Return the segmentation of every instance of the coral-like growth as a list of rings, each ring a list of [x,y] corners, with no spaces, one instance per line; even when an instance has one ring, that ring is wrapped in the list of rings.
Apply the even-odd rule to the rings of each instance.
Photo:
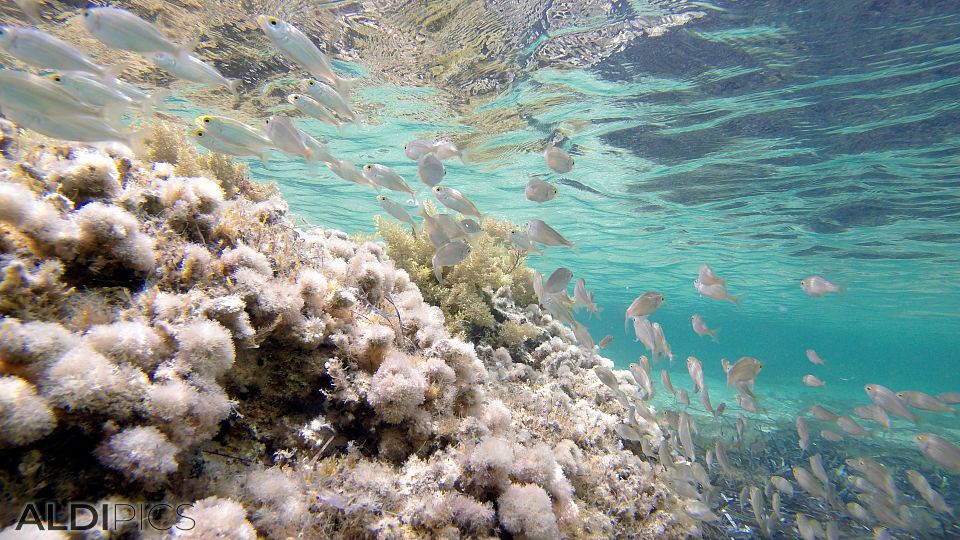
[[[37,395],[37,389],[30,383],[17,377],[0,377],[0,447],[7,446],[17,446],[32,442],[50,433],[54,428],[56,421],[49,403],[43,398]]]
[[[0,514],[6,524],[26,500],[197,501],[169,533],[176,537],[216,538],[486,537],[507,533],[528,538],[646,536],[683,536],[690,524],[657,509],[676,504],[652,465],[624,446],[615,428],[631,417],[628,399],[600,383],[589,369],[613,363],[579,347],[570,331],[532,304],[529,271],[504,240],[509,224],[485,219],[470,258],[445,271],[443,286],[436,282],[429,260],[433,253],[425,237],[382,221],[378,226],[388,245],[354,241],[341,231],[295,228],[284,204],[223,159],[203,162],[174,132],[161,130],[155,138],[152,158],[175,163],[146,163],[93,150],[35,148],[17,168],[25,173],[0,176],[0,316],[0,481],[10,495]],[[672,456],[657,423],[631,419],[648,444]],[[234,179],[209,179],[211,166]],[[451,336],[449,328],[474,338],[471,344]]]
[[[129,428],[113,436],[102,445],[99,451],[99,457],[106,466],[120,471],[128,478],[141,481],[149,485],[156,485],[178,469],[176,458],[177,447],[170,442],[167,437],[153,426]]]
[[[510,245],[507,235],[513,224],[487,217],[481,225],[482,231],[470,240],[472,251],[468,258],[455,266],[445,270],[442,284],[437,281],[432,264],[434,250],[425,231],[413,233],[403,224],[381,217],[376,217],[377,232],[385,240],[388,254],[397,265],[405,270],[429,303],[441,307],[447,322],[446,327],[454,332],[477,338],[490,334],[497,322],[490,299],[494,292],[505,287],[511,288],[514,299],[521,305],[535,302],[532,287],[532,271],[523,264],[524,256]],[[516,340],[515,330],[509,337]]]

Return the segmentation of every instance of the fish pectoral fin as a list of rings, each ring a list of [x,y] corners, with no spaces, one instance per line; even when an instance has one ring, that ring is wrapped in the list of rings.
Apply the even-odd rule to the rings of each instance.
[[[228,89],[234,97],[239,97],[240,86],[243,82],[239,79],[229,79],[228,84]]]

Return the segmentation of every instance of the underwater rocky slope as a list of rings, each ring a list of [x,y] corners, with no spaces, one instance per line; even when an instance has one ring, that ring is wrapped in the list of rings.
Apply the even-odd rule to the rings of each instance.
[[[468,323],[477,345],[450,335],[442,309],[428,304],[407,271],[397,268],[382,243],[358,242],[339,231],[298,228],[276,192],[249,179],[245,168],[217,155],[200,156],[171,131],[157,128],[147,162],[115,150],[15,141],[12,126],[5,124],[0,179],[0,483],[3,488],[2,522],[8,535],[26,503],[36,501],[187,505],[179,515],[164,515],[169,531],[127,529],[130,536],[374,538],[483,537],[513,536],[518,538],[685,537],[698,523],[680,510],[688,503],[666,486],[663,469],[621,443],[624,418],[658,445],[664,437],[655,421],[635,417],[625,394],[638,395],[630,376],[620,372],[617,396],[591,369],[613,363],[577,346],[572,332],[533,305],[516,305],[513,290],[529,291],[528,272],[518,260],[498,274],[502,287],[486,290],[471,313],[491,312]],[[393,229],[391,249],[402,254]],[[55,512],[42,518],[63,521],[66,517]],[[664,443],[660,455],[678,455]]]

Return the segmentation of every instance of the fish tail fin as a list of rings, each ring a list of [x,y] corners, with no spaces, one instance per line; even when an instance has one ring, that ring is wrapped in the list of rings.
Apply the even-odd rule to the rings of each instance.
[[[713,342],[718,343],[718,335],[720,330],[719,329],[715,329],[710,332]]]
[[[730,297],[732,302],[736,304],[735,305],[739,307],[740,305],[740,297],[738,294],[737,296],[731,295]]]
[[[629,317],[627,316],[625,316],[624,325],[625,335],[629,335],[629,332],[628,327]]]
[[[264,168],[269,170],[269,154],[266,148],[256,155],[260,160],[261,164]]]
[[[240,85],[242,84],[242,80],[238,79],[230,79],[227,86],[229,91],[235,98],[239,96]]]
[[[471,162],[469,155],[469,153],[465,150],[460,150],[458,156],[461,163],[461,164],[465,165],[469,165]]]

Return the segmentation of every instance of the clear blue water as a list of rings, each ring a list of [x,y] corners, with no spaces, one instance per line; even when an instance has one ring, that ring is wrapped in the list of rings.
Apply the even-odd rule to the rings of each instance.
[[[668,300],[651,318],[661,324],[677,358],[671,367],[675,386],[690,388],[685,359],[692,354],[703,361],[715,404],[726,401],[732,418],[739,412],[724,384],[719,358],[757,357],[765,365],[755,388],[767,413],[750,418],[783,427],[781,443],[794,449],[793,418],[815,402],[848,412],[854,404],[868,404],[863,385],[875,382],[896,390],[960,391],[960,5],[948,0],[816,0],[681,2],[635,1],[621,2],[485,2],[482,16],[473,3],[437,22],[429,5],[289,2],[267,8],[321,37],[336,54],[336,68],[360,78],[351,103],[361,112],[362,124],[340,130],[301,118],[299,126],[327,140],[333,155],[360,164],[377,161],[415,181],[417,165],[403,155],[403,144],[417,138],[445,137],[467,150],[467,163],[449,162],[445,184],[465,192],[486,214],[519,223],[542,218],[578,245],[574,250],[553,248],[527,262],[545,274],[565,265],[596,294],[600,317],[579,316],[597,341],[611,333],[615,341],[603,354],[624,368],[646,351],[623,328],[623,312],[634,297],[650,289],[662,292]],[[275,154],[268,169],[250,161],[255,179],[277,182],[293,212],[310,223],[371,236],[379,209],[372,190],[342,181],[326,170]],[[262,105],[256,116],[241,110],[250,121],[287,108],[278,89],[294,80],[265,41],[250,38],[228,9],[211,20],[226,41],[238,37],[262,57],[253,68],[228,65]],[[228,102],[177,84],[170,111],[187,119],[206,113],[234,114]],[[741,300],[740,306],[699,297],[692,285],[701,263],[709,263]],[[566,175],[548,174],[541,151],[553,141],[576,157],[576,167]],[[524,199],[524,185],[534,175],[557,183],[561,196],[541,206]],[[800,279],[818,273],[845,287],[845,292],[812,299],[800,290]],[[960,441],[957,416],[925,415],[924,427]],[[719,343],[694,335],[689,319],[696,312],[720,332]],[[917,428],[897,420],[895,434],[880,441],[906,440]],[[809,372],[828,382],[825,388],[806,388],[800,379]],[[805,358],[805,349],[815,348],[829,364],[815,367]],[[677,408],[661,394],[657,406]],[[953,488],[947,502],[960,503]]]
[[[451,163],[445,183],[466,192],[485,212],[520,223],[541,217],[579,245],[574,251],[555,249],[529,263],[546,273],[567,265],[595,291],[603,317],[586,321],[595,337],[616,336],[608,355],[624,366],[644,351],[622,331],[622,312],[634,296],[649,289],[663,292],[668,300],[653,318],[661,323],[680,361],[694,354],[720,377],[719,357],[755,356],[764,362],[763,385],[803,389],[799,377],[812,371],[829,383],[820,393],[860,392],[866,382],[937,392],[960,388],[960,312],[960,132],[957,127],[960,90],[960,14],[947,2],[720,2],[701,10],[705,16],[660,36],[637,39],[586,70],[538,64],[530,52],[512,85],[498,95],[454,110],[441,105],[455,92],[449,89],[394,85],[367,74],[355,100],[366,112],[364,126],[337,131],[306,120],[300,125],[327,137],[334,154],[359,163],[379,161],[414,179],[416,164],[403,156],[401,143],[419,137],[445,136],[462,142],[471,157],[466,165]],[[309,172],[301,162],[275,159],[269,171],[251,164],[257,177],[278,181],[293,210],[311,222],[369,234],[378,208],[370,190],[341,182],[324,170]],[[566,176],[600,193],[560,185],[561,197],[540,206],[523,198],[523,187],[530,176],[548,174],[540,151],[555,136],[576,158],[576,168]],[[699,297],[691,285],[700,263],[709,262],[743,300],[740,307]],[[846,293],[811,299],[800,290],[799,280],[815,272],[847,287]],[[694,311],[722,331],[719,345],[693,334],[688,319]],[[803,350],[813,347],[830,363],[822,368],[808,364]]]

